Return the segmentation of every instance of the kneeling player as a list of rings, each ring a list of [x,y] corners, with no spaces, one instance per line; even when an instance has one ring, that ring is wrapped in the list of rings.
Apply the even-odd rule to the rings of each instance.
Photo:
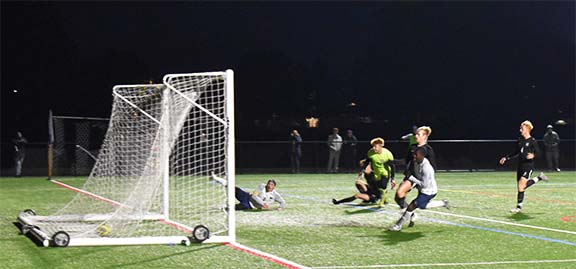
[[[331,201],[335,204],[354,201],[356,199],[360,199],[364,201],[373,203],[382,199],[382,190],[386,190],[389,179],[391,183],[392,190],[395,186],[394,176],[395,174],[394,158],[392,154],[388,149],[384,148],[384,139],[380,138],[375,138],[371,140],[372,148],[368,151],[366,160],[362,164],[363,168],[359,175],[360,176],[363,174],[366,181],[358,179],[355,184],[359,192],[353,196],[338,200],[334,199]]]
[[[408,177],[409,181],[416,185],[419,192],[417,197],[408,205],[407,209],[402,216],[390,230],[393,231],[400,231],[405,223],[410,220],[414,212],[417,208],[424,209],[436,207],[444,207],[448,208],[448,200],[436,201],[430,201],[437,195],[437,184],[434,175],[434,170],[428,159],[424,157],[425,153],[425,149],[419,147],[414,153],[414,162],[415,166],[414,173]],[[413,225],[412,221],[410,224]]]

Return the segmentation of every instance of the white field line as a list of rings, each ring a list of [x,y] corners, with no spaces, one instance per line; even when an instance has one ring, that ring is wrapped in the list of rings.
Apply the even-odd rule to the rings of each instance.
[[[446,266],[463,266],[486,265],[491,265],[514,264],[532,264],[555,263],[576,263],[576,259],[568,259],[564,260],[542,260],[520,261],[504,261],[482,262],[456,263],[438,263],[416,264],[391,264],[377,265],[355,266],[330,266],[310,267],[316,269],[326,269],[331,268],[335,269],[354,268],[386,268],[409,267],[423,267]]]
[[[270,261],[285,267],[295,269],[310,268],[299,264],[285,259],[265,252],[245,246],[241,244],[233,242],[234,243],[226,243],[225,245],[244,252]]]
[[[485,218],[476,217],[464,215],[455,214],[443,212],[430,210],[425,210],[427,211],[421,211],[421,213],[430,213],[449,216],[460,218],[472,219],[475,220],[495,223],[507,225],[534,229],[550,231],[561,233],[572,234],[576,235],[576,231],[570,231],[550,228],[523,224],[509,222],[496,220]]]

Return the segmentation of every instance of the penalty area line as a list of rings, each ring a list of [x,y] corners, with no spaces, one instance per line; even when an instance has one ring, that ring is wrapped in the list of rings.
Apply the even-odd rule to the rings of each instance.
[[[255,249],[242,245],[238,243],[225,243],[225,245],[232,248],[237,250],[242,251],[251,255],[259,257],[275,263],[279,265],[283,266],[287,268],[297,269],[306,268],[310,268],[296,263],[274,255]]]
[[[568,259],[564,260],[539,260],[517,261],[504,261],[482,262],[454,263],[438,263],[416,264],[393,264],[377,265],[355,266],[330,266],[310,267],[316,269],[326,269],[330,268],[334,269],[355,268],[387,268],[410,267],[417,267],[454,266],[459,266],[482,265],[492,265],[515,264],[532,264],[555,263],[569,263],[576,262],[576,259]]]

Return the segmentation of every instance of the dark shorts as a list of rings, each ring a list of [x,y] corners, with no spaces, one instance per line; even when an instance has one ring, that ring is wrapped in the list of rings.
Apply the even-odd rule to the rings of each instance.
[[[518,166],[517,173],[517,181],[519,181],[521,177],[528,179],[530,178],[533,171],[533,163],[524,163],[526,164],[521,164]]]
[[[365,174],[364,177],[366,180],[368,184],[368,189],[366,193],[370,196],[370,202],[375,202],[380,199],[382,198],[382,193],[381,189],[386,189],[389,179],[385,178],[381,178],[380,180],[375,179],[374,175],[375,174],[371,173],[369,174]]]
[[[235,187],[235,198],[239,201],[241,206],[239,208],[238,206],[235,208],[240,209],[252,209],[252,207],[250,203],[250,194],[247,192],[238,187]]]
[[[430,195],[419,193],[415,200],[415,205],[418,207],[416,208],[425,209],[427,205],[436,195],[437,194]]]

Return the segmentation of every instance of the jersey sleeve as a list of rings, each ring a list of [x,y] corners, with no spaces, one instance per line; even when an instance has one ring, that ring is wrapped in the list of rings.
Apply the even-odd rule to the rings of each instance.
[[[274,200],[279,203],[279,207],[281,208],[285,208],[286,207],[286,203],[282,196],[275,190],[274,191]]]
[[[506,157],[508,160],[517,158],[519,155],[520,151],[519,146],[521,142],[519,138],[516,144],[516,145],[513,150],[510,154],[506,155]]]
[[[390,168],[390,179],[394,179],[395,178],[396,168],[395,164],[394,157],[391,151],[388,151],[389,159],[387,163],[387,164]]]

